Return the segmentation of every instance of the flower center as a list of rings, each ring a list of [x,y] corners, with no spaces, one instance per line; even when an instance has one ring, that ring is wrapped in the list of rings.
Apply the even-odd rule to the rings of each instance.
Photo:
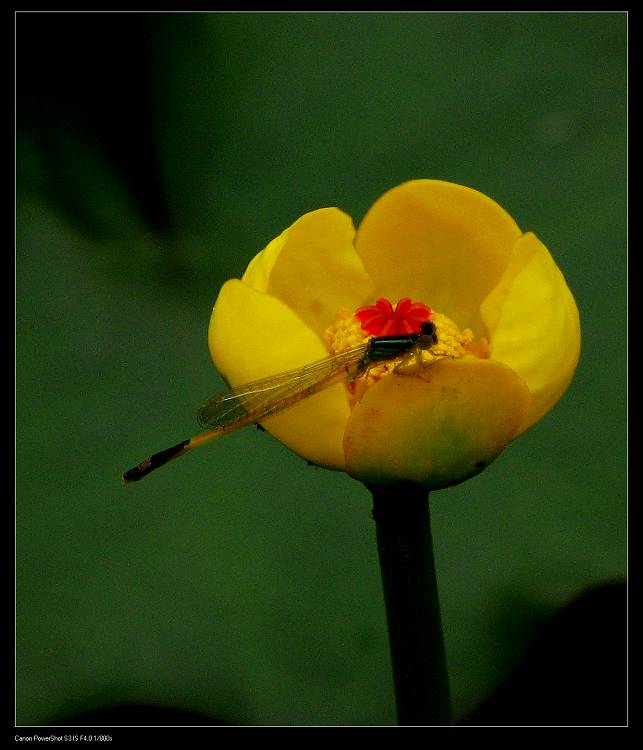
[[[366,389],[393,371],[410,373],[415,368],[443,358],[460,358],[468,355],[483,358],[489,358],[488,341],[484,338],[475,341],[471,329],[462,330],[447,316],[433,310],[423,302],[412,302],[410,298],[403,298],[395,305],[385,298],[379,298],[374,305],[360,308],[353,313],[346,309],[338,309],[335,322],[327,328],[324,334],[324,342],[331,355],[342,352],[360,345],[374,336],[392,336],[419,333],[423,322],[430,319],[436,329],[437,343],[427,350],[417,350],[412,356],[404,355],[399,358],[375,364],[361,377],[346,384],[350,397],[349,401],[351,408],[361,397]]]
[[[394,307],[387,298],[379,298],[374,305],[360,308],[354,314],[355,318],[360,321],[362,330],[375,336],[400,335],[415,333],[419,333],[422,322],[431,318],[432,310],[422,302],[414,302],[409,298],[403,298]]]

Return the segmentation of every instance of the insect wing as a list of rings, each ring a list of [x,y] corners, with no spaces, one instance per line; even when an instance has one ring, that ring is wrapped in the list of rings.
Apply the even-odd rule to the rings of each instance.
[[[226,392],[216,395],[207,401],[198,412],[198,422],[202,427],[219,428],[229,426],[241,420],[253,422],[258,422],[281,411],[291,405],[335,383],[351,379],[360,374],[366,346],[362,345],[303,367],[295,369],[233,388]]]

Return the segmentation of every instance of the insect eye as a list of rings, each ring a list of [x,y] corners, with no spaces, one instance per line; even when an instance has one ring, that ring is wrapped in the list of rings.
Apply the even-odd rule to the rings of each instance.
[[[428,349],[433,345],[437,344],[438,340],[435,325],[431,322],[426,322],[422,324],[416,345],[417,346],[422,349]]]

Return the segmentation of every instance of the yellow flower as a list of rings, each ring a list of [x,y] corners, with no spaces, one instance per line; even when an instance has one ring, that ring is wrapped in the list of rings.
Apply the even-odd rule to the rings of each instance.
[[[517,436],[543,417],[561,397],[571,381],[580,353],[580,325],[574,298],[548,250],[532,232],[523,233],[509,214],[491,199],[470,188],[436,180],[416,180],[401,185],[384,194],[370,209],[356,232],[350,217],[335,207],[304,214],[252,260],[242,278],[225,282],[214,306],[209,331],[209,344],[214,363],[231,387],[314,362],[367,336],[353,313],[383,297],[395,303],[409,298],[431,308],[442,350],[430,353],[427,361],[388,367],[356,384],[336,384],[265,421],[264,427],[287,446],[314,464],[344,471],[369,484],[411,480],[432,489],[453,485],[481,471]]]

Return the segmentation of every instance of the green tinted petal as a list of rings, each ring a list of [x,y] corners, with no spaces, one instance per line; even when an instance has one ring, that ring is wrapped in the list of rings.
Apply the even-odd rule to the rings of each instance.
[[[529,408],[531,399],[528,387],[511,369],[500,363],[472,358],[441,360],[425,368],[418,369],[416,375],[389,375],[371,387],[353,410],[347,424],[344,442],[348,474],[368,484],[385,484],[400,481],[418,482],[430,489],[438,489],[459,483],[481,471],[493,461],[516,434]]]

